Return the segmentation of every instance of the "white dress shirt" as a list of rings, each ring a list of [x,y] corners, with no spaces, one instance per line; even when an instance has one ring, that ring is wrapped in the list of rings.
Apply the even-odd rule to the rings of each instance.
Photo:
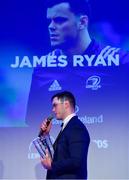
[[[68,123],[71,119],[73,117],[77,115],[74,113],[73,113],[69,115],[63,120],[62,124],[63,122],[62,130],[64,130],[64,129]]]

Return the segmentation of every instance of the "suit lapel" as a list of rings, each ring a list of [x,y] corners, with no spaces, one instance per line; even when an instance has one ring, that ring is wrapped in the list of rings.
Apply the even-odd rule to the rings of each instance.
[[[60,130],[60,131],[53,145],[54,150],[55,152],[58,142],[58,141],[63,132],[64,130],[65,132],[65,128],[69,127],[73,122],[73,119],[74,121],[76,117],[77,119],[77,116],[73,116],[75,117],[71,117],[73,118],[71,119],[63,130]],[[61,126],[62,128],[62,125]]]
[[[56,149],[58,141],[63,131],[61,129],[53,145],[54,151]]]

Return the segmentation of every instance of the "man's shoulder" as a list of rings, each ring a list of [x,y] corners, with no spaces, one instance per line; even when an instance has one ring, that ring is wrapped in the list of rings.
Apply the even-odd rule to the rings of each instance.
[[[116,47],[111,45],[104,45],[94,40],[93,39],[89,47],[88,51],[90,51],[90,53],[101,56],[102,57],[104,58],[102,59],[106,59],[110,57],[114,57],[118,56],[119,60],[120,58],[120,63],[125,64],[125,63],[129,63],[129,51],[125,50],[120,47]]]
[[[79,129],[77,128],[81,129],[79,128],[84,129],[86,129],[85,125],[84,125],[78,117],[79,116],[76,116],[72,117],[72,118],[69,122],[69,127],[73,129],[73,128],[77,129],[75,128]]]
[[[64,133],[69,140],[70,141],[74,139],[77,140],[82,140],[83,138],[87,141],[90,141],[90,136],[88,131],[86,127],[80,120],[78,117],[79,116],[74,116],[69,122],[69,124],[68,124],[66,129]]]

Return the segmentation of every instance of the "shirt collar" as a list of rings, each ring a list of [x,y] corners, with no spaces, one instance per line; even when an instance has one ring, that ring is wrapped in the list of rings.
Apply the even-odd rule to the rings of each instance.
[[[67,123],[71,120],[71,118],[77,115],[74,113],[73,113],[69,115],[63,120],[63,125],[62,130],[66,127]]]

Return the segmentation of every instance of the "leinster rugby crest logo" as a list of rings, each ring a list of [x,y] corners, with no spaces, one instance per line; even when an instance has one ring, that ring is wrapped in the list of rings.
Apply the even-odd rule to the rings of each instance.
[[[86,82],[86,88],[94,90],[99,90],[97,89],[101,88],[100,81],[101,83],[101,78],[98,76],[92,76],[88,78]]]

